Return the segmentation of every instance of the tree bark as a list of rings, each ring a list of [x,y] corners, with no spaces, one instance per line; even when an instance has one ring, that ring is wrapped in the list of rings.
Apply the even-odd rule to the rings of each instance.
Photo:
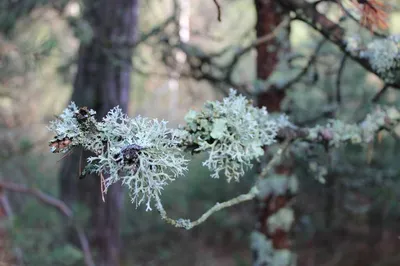
[[[89,43],[80,43],[78,68],[74,84],[74,89],[71,100],[79,106],[87,106],[94,109],[97,113],[97,118],[101,119],[110,109],[118,105],[127,113],[128,108],[132,66],[132,49],[136,41],[136,30],[138,14],[138,0],[86,0],[83,18],[91,24],[93,37]],[[78,180],[79,172],[84,166],[86,159],[89,154],[84,152],[82,157],[80,151],[74,151],[72,155],[65,158],[61,170],[61,197],[68,205],[81,204],[90,210],[90,219],[87,228],[90,243],[97,253],[96,266],[110,266],[119,265],[120,233],[119,227],[121,210],[123,201],[123,195],[121,185],[115,184],[109,190],[103,203],[100,190],[100,181],[98,176],[88,176],[82,180]]]
[[[271,216],[275,214],[282,208],[286,207],[294,195],[288,191],[281,195],[268,195],[264,198],[256,200],[255,204],[256,222],[255,230],[263,235],[266,241],[268,241],[272,244],[273,252],[286,249],[290,249],[291,244],[289,232],[279,229],[273,233],[270,232],[267,221]],[[289,49],[289,37],[286,41],[275,37],[264,44],[257,47],[257,60],[256,64],[257,75],[257,79],[266,80],[271,76],[278,66],[280,58],[279,57],[282,52]],[[288,14],[283,12],[279,5],[278,1],[272,0],[255,0],[256,13],[257,17],[256,32],[257,38],[261,38],[267,35],[272,34],[276,27],[282,23]],[[285,96],[285,92],[273,86],[271,86],[256,96],[256,102],[259,107],[265,106],[269,112],[276,112],[280,111],[280,105]],[[262,247],[253,246],[253,266],[261,266],[273,265],[266,258],[262,259],[260,252],[262,252]],[[285,164],[280,163],[274,169],[276,174],[288,176],[292,175],[292,167],[291,163]],[[295,264],[292,258],[282,265],[288,266]]]
[[[282,23],[284,19],[288,14],[283,13],[280,9],[279,4],[274,0],[255,0],[257,20],[255,29],[257,38],[261,38],[272,33],[276,27]],[[279,63],[279,54],[289,46],[289,39],[287,43],[280,42],[277,38],[272,38],[263,45],[257,46],[257,54],[256,69],[257,79],[264,80],[268,79],[275,70]],[[261,93],[257,97],[256,102],[259,107],[266,106],[269,112],[280,111],[280,104],[285,96],[285,92],[277,89],[272,86],[267,90]]]

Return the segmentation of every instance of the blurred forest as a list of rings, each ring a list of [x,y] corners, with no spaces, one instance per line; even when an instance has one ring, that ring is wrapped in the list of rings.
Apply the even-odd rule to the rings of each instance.
[[[201,225],[191,230],[174,228],[162,221],[156,212],[146,212],[144,207],[136,209],[121,186],[115,185],[103,204],[97,178],[89,176],[79,181],[81,163],[87,155],[79,150],[66,156],[50,154],[48,142],[52,137],[45,126],[73,100],[79,105],[95,109],[101,118],[111,107],[119,105],[131,116],[139,115],[167,120],[172,127],[184,123],[184,116],[190,109],[197,110],[208,100],[221,99],[233,87],[270,112],[285,112],[296,125],[306,127],[324,123],[333,118],[351,123],[360,122],[378,104],[400,107],[400,96],[396,82],[389,84],[363,60],[346,51],[343,44],[347,35],[357,36],[364,45],[372,40],[400,33],[400,15],[397,1],[384,1],[391,4],[388,29],[375,34],[343,11],[335,1],[274,0],[114,0],[0,0],[0,265],[109,265],[216,265],[220,266],[269,265],[273,266],[296,265],[276,262],[259,263],[250,243],[250,235],[264,219],[261,202],[248,202],[217,212]],[[381,130],[374,141],[368,144],[331,147],[299,141],[290,146],[283,163],[276,168],[276,175],[297,175],[300,188],[298,194],[282,196],[282,201],[293,208],[297,219],[289,235],[271,236],[275,249],[290,249],[297,257],[297,265],[384,266],[400,266],[400,231],[399,184],[400,127],[389,132]],[[211,179],[209,171],[201,165],[202,154],[192,156],[187,176],[173,183],[162,193],[165,207],[173,217],[198,217],[217,202],[225,201],[250,190],[260,167],[254,167],[238,182],[227,183],[225,179]],[[338,28],[324,28],[327,21],[347,30],[338,37]],[[275,149],[268,149],[262,166]],[[344,6],[351,6],[351,2],[342,0]]]

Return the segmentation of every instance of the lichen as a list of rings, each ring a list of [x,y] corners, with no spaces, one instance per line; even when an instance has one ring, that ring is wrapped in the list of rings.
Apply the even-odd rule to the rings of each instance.
[[[221,101],[207,102],[199,113],[191,111],[185,116],[186,124],[185,128],[189,133],[187,143],[197,146],[195,152],[207,152],[209,155],[208,159],[204,161],[203,165],[209,168],[212,172],[212,178],[219,178],[220,171],[223,171],[228,181],[234,180],[238,181],[241,176],[243,176],[246,169],[252,166],[252,160],[257,159],[264,154],[263,146],[275,143],[275,138],[281,125],[287,123],[287,117],[280,117],[279,120],[271,117],[265,108],[260,109],[253,106],[250,101],[241,95],[237,95],[236,91],[231,90],[229,96]]]

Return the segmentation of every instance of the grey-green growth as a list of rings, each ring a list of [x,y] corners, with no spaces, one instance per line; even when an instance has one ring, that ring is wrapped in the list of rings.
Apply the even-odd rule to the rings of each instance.
[[[236,91],[231,90],[230,95],[221,102],[217,101],[206,103],[200,112],[191,111],[184,117],[187,124],[185,128],[189,134],[187,139],[188,143],[196,145],[195,151],[200,152],[207,152],[209,155],[207,160],[203,164],[213,172],[212,177],[217,179],[222,170],[229,181],[233,179],[237,181],[244,173],[246,169],[252,166],[251,162],[264,154],[263,146],[274,144],[279,128],[288,124],[287,118],[282,115],[278,120],[270,116],[265,108],[256,108],[243,96],[236,94]]]
[[[208,102],[199,113],[191,111],[185,117],[187,124],[183,129],[173,129],[167,127],[167,122],[141,117],[130,118],[118,107],[113,108],[100,122],[95,120],[93,110],[79,108],[72,102],[56,120],[50,122],[49,129],[57,135],[52,142],[52,152],[64,152],[75,146],[81,146],[95,154],[88,158],[88,162],[83,173],[93,173],[105,175],[105,193],[112,183],[120,181],[130,189],[132,201],[138,206],[146,202],[147,210],[151,210],[152,199],[159,203],[162,189],[171,182],[185,173],[188,162],[185,158],[184,148],[195,147],[196,152],[205,151],[210,155],[203,164],[213,171],[212,177],[217,178],[223,170],[229,182],[232,179],[238,180],[244,173],[246,167],[251,167],[251,161],[263,155],[262,146],[274,143],[279,127],[278,122],[285,126],[287,122],[286,117],[281,117],[279,121],[269,116],[265,108],[261,109],[256,108],[244,97],[231,90],[230,95],[221,102]],[[58,150],[57,141],[69,140],[69,146]]]

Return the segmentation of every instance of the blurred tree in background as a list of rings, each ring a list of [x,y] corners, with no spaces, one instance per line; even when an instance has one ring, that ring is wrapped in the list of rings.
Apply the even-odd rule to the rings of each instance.
[[[112,107],[119,105],[126,113],[128,110],[131,86],[132,60],[132,49],[136,42],[137,30],[138,0],[98,1],[91,0],[83,2],[83,14],[82,19],[88,23],[90,32],[85,32],[87,39],[81,43],[78,53],[78,66],[71,100],[80,106],[90,106],[95,109],[99,118],[103,117]],[[82,151],[75,151],[71,156],[64,158],[61,170],[61,199],[70,205],[76,203],[83,205],[91,212],[86,230],[89,235],[89,242],[98,252],[98,257],[96,265],[119,265],[120,230],[119,225],[123,202],[122,186],[115,186],[107,194],[105,203],[102,202],[101,191],[97,176],[88,176],[82,180],[78,180],[80,165],[87,159],[88,155],[81,156]]]
[[[357,1],[253,0],[168,1],[150,0],[81,1],[3,0],[0,4],[0,183],[1,254],[0,261],[20,265],[91,265],[81,238],[87,240],[96,265],[247,265],[260,263],[260,250],[249,251],[248,240],[253,228],[272,241],[275,251],[287,249],[297,253],[297,265],[398,265],[399,206],[398,129],[388,132],[382,130],[370,144],[335,147],[296,141],[288,149],[282,162],[275,167],[271,177],[296,175],[301,184],[299,194],[258,199],[254,206],[248,203],[218,212],[200,227],[184,232],[164,224],[156,214],[134,209],[120,185],[114,185],[102,203],[98,176],[78,177],[88,154],[77,149],[57,163],[58,158],[48,154],[46,125],[71,99],[79,105],[95,109],[99,118],[117,104],[126,112],[167,119],[174,125],[183,122],[184,114],[190,109],[198,110],[204,101],[225,96],[230,87],[253,99],[257,106],[266,106],[269,112],[285,112],[296,125],[310,127],[336,119],[350,123],[361,122],[378,104],[399,107],[398,75],[390,78],[376,66],[390,64],[386,50],[396,54],[398,41],[390,42],[398,32],[399,15],[396,1],[387,1],[391,6],[388,29],[370,29],[361,23]],[[187,177],[169,186],[163,194],[166,209],[175,217],[196,217],[215,204],[247,191],[252,185],[259,169],[254,169],[238,184],[226,184],[226,180],[210,180],[208,170],[200,166],[202,155],[194,155]],[[277,211],[278,207],[292,207],[296,215],[296,224],[289,233],[270,234],[266,221]],[[43,201],[36,192],[26,190],[13,186],[8,189],[25,193],[5,193],[10,182],[46,193],[47,199],[60,199],[71,208],[72,217],[59,201]],[[261,163],[261,170],[277,149],[270,147]],[[389,46],[373,45],[374,41],[389,40]],[[84,234],[79,234],[77,228],[84,228]],[[395,74],[399,67],[390,66]],[[376,58],[368,57],[372,50]]]

